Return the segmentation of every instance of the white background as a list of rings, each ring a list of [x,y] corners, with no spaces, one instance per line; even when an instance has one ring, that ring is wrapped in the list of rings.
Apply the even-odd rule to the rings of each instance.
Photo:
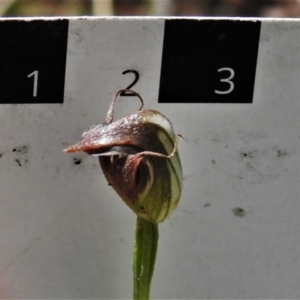
[[[91,125],[103,122],[111,100],[118,89],[126,87],[134,79],[132,74],[121,75],[124,70],[135,69],[140,73],[140,79],[134,88],[144,97],[145,107],[159,110],[172,120],[176,132],[186,136],[179,146],[184,172],[184,188],[180,205],[167,221],[159,225],[160,235],[158,254],[152,287],[152,299],[194,299],[300,298],[300,217],[300,118],[300,57],[300,23],[296,21],[263,21],[262,25],[253,104],[157,104],[164,24],[164,19],[125,20],[119,19],[70,19],[65,96],[65,104],[31,105],[0,105],[0,112],[0,265],[0,298],[73,299],[79,298],[110,299],[132,298],[131,261],[135,216],[107,184],[96,159],[82,154],[66,155],[61,150],[78,141],[83,131]],[[136,111],[140,105],[135,97],[123,97],[117,103],[116,118]],[[245,214],[240,216],[232,212],[236,208],[242,208]],[[83,159],[79,165],[74,164],[74,159]]]

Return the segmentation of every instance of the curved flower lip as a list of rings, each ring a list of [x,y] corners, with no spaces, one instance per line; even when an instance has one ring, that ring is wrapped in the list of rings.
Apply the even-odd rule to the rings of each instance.
[[[93,143],[88,140],[82,140],[74,145],[63,150],[64,152],[68,153],[81,152],[85,152],[92,155],[115,155],[119,152],[115,151],[108,152],[111,147],[116,146],[128,145],[131,144],[130,140],[126,141],[123,140],[118,143],[117,142],[111,143],[97,144],[99,143]]]
[[[79,152],[85,152],[89,154],[99,155],[107,151],[112,147],[130,145],[138,147],[142,151],[146,149],[150,151],[160,152],[165,154],[162,147],[156,143],[157,139],[155,137],[159,126],[161,129],[161,124],[155,122],[156,119],[161,121],[163,118],[157,118],[158,115],[161,116],[161,114],[154,110],[143,110],[138,113],[132,114],[122,118],[109,124],[104,123],[93,127],[84,132],[80,141],[74,145],[63,150],[63,151],[68,153]],[[174,133],[171,124],[168,119],[164,117],[165,124],[163,124],[168,134]]]
[[[120,157],[122,156],[131,155],[137,154],[137,153],[142,151],[142,150],[135,146],[131,145],[126,145],[122,146],[117,145],[119,146],[114,146],[100,153],[95,153],[94,155],[92,152],[92,155],[97,156],[112,156],[116,155]]]
[[[131,144],[131,141],[129,139],[124,140],[124,137],[121,137],[117,140],[115,136],[112,136],[112,130],[116,127],[115,123],[109,124],[104,123],[94,127],[84,132],[80,141],[74,145],[63,150],[63,151],[68,153],[77,152],[86,152],[90,154],[91,152],[95,151],[98,153],[104,151],[113,146],[127,144]]]

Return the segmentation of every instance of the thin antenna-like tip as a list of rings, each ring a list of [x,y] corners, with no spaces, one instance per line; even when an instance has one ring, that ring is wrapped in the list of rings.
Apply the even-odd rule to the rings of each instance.
[[[132,96],[136,96],[140,99],[141,103],[141,107],[139,109],[139,111],[143,108],[144,104],[144,102],[142,98],[139,93],[136,92],[132,90],[128,89],[122,89],[118,91],[114,97],[110,106],[108,110],[107,115],[105,121],[106,124],[108,124],[112,123],[113,119],[114,107],[116,99],[121,93],[130,93],[134,95]]]

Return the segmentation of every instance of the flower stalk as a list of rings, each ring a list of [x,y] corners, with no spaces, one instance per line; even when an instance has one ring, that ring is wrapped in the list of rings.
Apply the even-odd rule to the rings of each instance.
[[[158,241],[159,234],[158,233],[158,223],[153,223],[140,217],[137,217],[136,225],[135,230],[135,238],[133,254],[133,279],[134,283],[133,292],[133,300],[148,300],[150,296],[150,291],[151,281],[154,269],[155,264]]]

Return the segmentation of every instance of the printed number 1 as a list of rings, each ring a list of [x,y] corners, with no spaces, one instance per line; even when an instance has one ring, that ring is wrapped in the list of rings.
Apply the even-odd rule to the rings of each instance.
[[[225,91],[221,91],[215,90],[215,93],[218,94],[228,94],[232,92],[234,88],[234,83],[230,80],[234,78],[235,73],[233,69],[231,68],[220,68],[222,69],[218,69],[218,72],[228,71],[230,72],[230,76],[229,77],[224,79],[220,79],[221,82],[225,82],[229,84],[229,89]]]
[[[29,78],[33,76],[34,77],[33,92],[33,97],[37,97],[37,93],[38,79],[38,72],[37,70],[33,72],[27,76]]]

